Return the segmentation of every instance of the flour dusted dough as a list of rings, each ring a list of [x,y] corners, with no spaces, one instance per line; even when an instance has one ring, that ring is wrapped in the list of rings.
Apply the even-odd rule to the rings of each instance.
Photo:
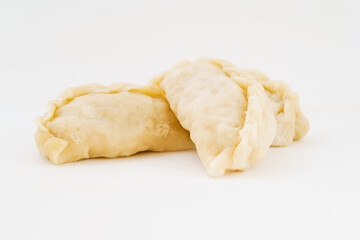
[[[308,131],[309,127],[309,123],[307,119],[303,114],[300,108],[299,99],[298,95],[294,92],[282,81],[272,81],[265,75],[259,71],[246,69],[240,69],[223,60],[211,60],[214,62],[222,66],[224,72],[243,79],[252,79],[261,83],[265,90],[271,102],[273,113],[277,121],[277,131],[272,146],[286,146],[293,142],[301,139]]]
[[[158,85],[164,92],[171,108],[183,127],[190,131],[190,136],[196,146],[198,154],[210,176],[216,177],[224,175],[227,171],[244,170],[254,163],[264,158],[275,136],[276,130],[276,122],[270,102],[261,84],[253,79],[239,77],[231,68],[224,66],[219,61],[204,59],[193,62],[185,62],[175,67],[152,81],[152,84]]]
[[[48,103],[48,110],[45,115],[37,119],[38,130],[35,134],[35,139],[40,152],[56,164],[70,162],[93,157],[107,157],[128,156],[140,151],[173,151],[194,148],[193,144],[189,137],[189,133],[183,129],[169,107],[158,88],[154,86],[140,88],[134,85],[118,83],[106,87],[99,84],[91,84],[67,89],[59,95],[58,99]]]

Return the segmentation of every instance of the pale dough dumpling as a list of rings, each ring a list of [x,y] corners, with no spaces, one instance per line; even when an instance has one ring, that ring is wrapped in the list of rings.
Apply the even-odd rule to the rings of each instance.
[[[183,129],[170,109],[168,104],[161,94],[161,92],[156,86],[152,86],[140,88],[129,84],[118,83],[106,87],[99,84],[92,84],[69,88],[59,95],[58,99],[48,103],[48,110],[44,116],[37,119],[38,130],[35,134],[35,139],[40,152],[54,163],[58,164],[96,157],[109,157],[128,156],[141,151],[174,151],[195,148],[189,137],[189,132]]]
[[[294,92],[282,81],[272,81],[265,75],[259,71],[246,69],[237,68],[230,63],[223,60],[210,60],[213,62],[222,66],[223,71],[239,78],[248,79],[253,79],[261,83],[264,88],[266,93],[270,100],[273,109],[273,113],[277,121],[277,131],[272,146],[286,146],[295,141],[299,140],[305,136],[309,129],[309,123],[307,119],[303,114],[300,108],[299,99],[298,95]]]
[[[185,62],[177,66],[153,80],[152,84],[158,85],[163,91],[173,111],[183,127],[190,131],[191,140],[195,143],[198,154],[209,175],[214,177],[223,176],[227,171],[244,170],[254,163],[264,158],[274,138],[276,131],[276,123],[270,102],[261,84],[255,80],[238,77],[230,71],[224,71],[223,66],[215,61],[203,59],[193,62]]]

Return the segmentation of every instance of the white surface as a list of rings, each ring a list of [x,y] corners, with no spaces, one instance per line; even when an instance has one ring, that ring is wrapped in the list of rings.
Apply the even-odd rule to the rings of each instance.
[[[360,105],[359,88],[360,22],[358,1],[234,1],[73,1],[26,1],[2,0],[0,4],[0,143],[1,149],[0,172],[0,239],[359,239],[360,205],[360,177],[359,140]],[[92,82],[107,84],[117,81],[123,81],[141,84],[184,58],[195,59],[202,56],[221,57],[239,66],[261,69],[273,79],[283,79],[300,94],[303,108],[311,123],[310,132],[303,140],[288,147],[271,149],[266,159],[247,172],[233,174],[217,179],[208,178],[194,151],[171,153],[143,153],[127,158],[108,160],[89,160],[55,167],[38,153],[33,138],[35,127],[34,118],[45,112],[45,103],[67,87]]]

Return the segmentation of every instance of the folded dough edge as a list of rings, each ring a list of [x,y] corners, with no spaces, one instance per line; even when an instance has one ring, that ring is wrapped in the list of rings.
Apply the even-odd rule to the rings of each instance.
[[[219,59],[207,59],[205,58],[200,60],[208,61],[220,67],[226,75],[241,87],[246,93],[246,99],[248,103],[243,127],[239,132],[239,136],[240,140],[235,149],[232,158],[228,156],[220,154],[211,162],[208,172],[210,176],[216,177],[224,175],[227,171],[247,170],[250,166],[264,158],[275,136],[277,126],[275,118],[268,109],[270,106],[263,87],[260,83],[250,78],[240,78],[237,74],[237,68],[230,63]],[[221,166],[230,159],[234,160],[227,163],[228,166]],[[257,73],[259,77],[263,77],[261,73]]]
[[[280,147],[289,145],[294,141],[299,141],[304,137],[309,130],[310,125],[308,120],[304,115],[300,107],[300,102],[298,94],[293,91],[284,81],[276,80],[270,80],[265,74],[258,70],[239,68],[224,60],[218,59],[209,59],[203,58],[222,67],[224,72],[228,75],[233,75],[243,79],[251,79],[255,80],[261,84],[267,93],[272,94],[277,94],[283,103],[283,107],[274,113],[277,123],[277,133],[271,146]],[[273,100],[268,96],[272,102]]]

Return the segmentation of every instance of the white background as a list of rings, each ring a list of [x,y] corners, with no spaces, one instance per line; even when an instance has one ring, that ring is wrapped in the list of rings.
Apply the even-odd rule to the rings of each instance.
[[[230,1],[115,1],[0,0],[0,149],[0,239],[360,239],[359,227],[360,223],[360,129],[359,64],[360,22],[358,1],[315,1]],[[202,56],[223,58],[241,67],[260,69],[273,79],[283,79],[300,94],[302,106],[311,123],[311,130],[304,139],[286,148],[272,148],[266,158],[247,172],[231,174],[217,179],[208,178],[194,150],[172,153],[141,153],[128,158],[108,160],[89,160],[58,166],[53,165],[39,154],[34,143],[35,117],[45,113],[45,103],[67,87],[92,82],[107,84],[120,81],[144,84],[153,76],[167,69],[182,59],[194,60]]]

